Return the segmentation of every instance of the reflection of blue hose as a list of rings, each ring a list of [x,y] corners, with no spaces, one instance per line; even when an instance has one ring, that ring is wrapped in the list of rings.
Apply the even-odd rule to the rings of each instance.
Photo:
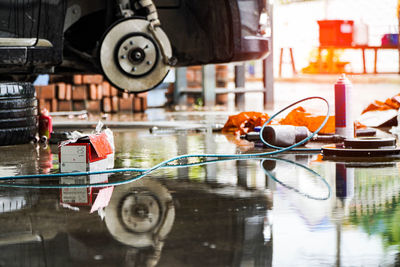
[[[326,200],[330,198],[331,192],[331,188],[327,181],[320,175],[313,170],[303,165],[290,160],[280,158],[273,157],[266,159],[264,159],[261,163],[261,167],[266,160],[284,161],[284,162],[292,164],[302,168],[306,170],[315,176],[320,178],[328,188],[328,195],[325,197],[315,197],[308,194],[302,192],[295,188],[284,183],[278,179],[269,171],[264,168],[263,169],[263,170],[265,174],[276,182],[283,186],[300,194],[308,198],[315,200]]]
[[[307,167],[303,165],[290,160],[280,158],[272,157],[267,158],[269,159],[261,158],[257,158],[255,157],[251,160],[261,160],[261,166],[265,174],[279,184],[310,199],[317,200],[326,200],[330,198],[331,192],[331,188],[327,181],[319,174]],[[311,173],[313,175],[321,179],[328,189],[328,193],[326,197],[315,197],[308,194],[304,193],[297,189],[284,183],[277,178],[269,171],[262,167],[265,160],[282,161],[295,165],[304,169]],[[106,183],[91,184],[79,185],[46,185],[24,184],[1,184],[0,182],[0,187],[30,188],[50,189],[51,188],[55,189],[68,188],[74,187],[77,188],[96,187],[115,186],[127,184],[142,178],[150,172],[145,172],[129,179],[122,181]],[[248,158],[225,158],[221,159],[218,159],[201,162],[186,164],[171,165],[167,164],[160,168],[186,168],[195,166],[199,166],[221,162],[225,161],[238,160],[248,160]]]
[[[214,158],[219,159],[224,158],[229,160],[234,159],[246,159],[269,156],[274,155],[288,151],[305,151],[309,152],[316,151],[320,151],[320,149],[293,149],[307,142],[324,127],[328,120],[329,116],[329,105],[326,99],[319,97],[308,97],[293,103],[282,109],[276,113],[264,124],[262,129],[268,124],[278,115],[289,108],[302,102],[313,99],[318,99],[324,101],[327,106],[327,111],[325,119],[318,129],[308,137],[297,143],[286,148],[276,147],[269,144],[262,138],[262,130],[260,131],[260,136],[263,143],[268,146],[275,148],[277,149],[274,151],[260,153],[238,154],[198,154],[180,155],[164,161],[148,169],[132,168],[107,170],[103,171],[87,172],[61,173],[14,176],[0,177],[0,181],[3,180],[31,179],[38,178],[44,179],[45,178],[52,178],[70,176],[74,176],[91,175],[112,173],[133,172],[140,172],[141,174],[128,180],[106,183],[63,185],[39,185],[27,184],[5,183],[0,183],[0,187],[13,187],[36,188],[67,188],[94,187],[115,186],[129,183],[142,178],[148,174],[160,168],[168,166],[168,163],[182,159],[193,158]]]

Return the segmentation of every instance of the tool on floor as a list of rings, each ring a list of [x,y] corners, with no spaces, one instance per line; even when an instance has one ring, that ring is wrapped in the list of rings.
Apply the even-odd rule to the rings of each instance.
[[[304,139],[308,138],[311,134],[307,127],[303,126],[281,125],[268,125],[264,127],[261,135],[266,142],[274,146],[281,147],[287,147],[292,145]],[[322,143],[338,143],[343,142],[346,138],[343,136],[337,134],[333,135],[320,135],[316,134],[309,140]],[[250,132],[246,134],[243,138],[249,141],[264,145],[261,139],[260,134],[261,129],[258,127],[256,127],[254,132]],[[373,136],[376,134],[376,130],[372,129],[361,129],[356,132],[356,136]]]
[[[299,142],[305,139],[311,135],[311,133],[308,128],[303,126],[281,125],[270,125],[266,126],[258,132],[251,132],[245,135],[245,139],[251,141],[261,141],[261,135],[265,141],[270,144],[275,146],[282,147],[287,147]]]
[[[396,143],[396,139],[391,137],[384,138],[370,137],[361,137],[359,138],[353,138],[345,139],[343,143],[327,145],[322,147],[322,153],[325,159],[336,158],[340,157],[365,158],[370,158],[400,156],[400,148],[397,148]]]

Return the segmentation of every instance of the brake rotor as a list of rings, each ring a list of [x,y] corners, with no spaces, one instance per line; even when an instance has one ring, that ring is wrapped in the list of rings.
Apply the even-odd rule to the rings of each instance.
[[[361,138],[357,138],[345,139],[343,143],[327,145],[322,147],[322,153],[326,158],[335,157],[339,157],[365,158],[394,157],[400,157],[400,149],[396,145],[396,139],[391,137],[389,138],[363,137]]]
[[[138,192],[136,193],[132,193],[126,196],[121,202],[121,206],[120,213],[119,217],[123,226],[129,231],[137,233],[145,233],[149,232],[155,228],[159,223],[161,219],[161,207],[158,201],[157,197],[146,192]]]
[[[150,22],[143,19],[125,19],[113,25],[105,35],[102,41],[99,52],[100,64],[104,74],[111,83],[118,88],[124,90],[131,92],[140,92],[152,89],[162,82],[168,73],[170,66],[165,63],[163,56],[160,50],[160,45],[162,46],[166,57],[172,57],[172,49],[168,38],[160,27],[156,27],[152,34],[149,29]]]
[[[109,204],[105,210],[105,223],[108,230],[115,239],[125,244],[136,248],[155,247],[157,242],[164,240],[172,228],[175,218],[175,209],[172,201],[172,197],[167,188],[158,182],[150,179],[143,179],[133,183],[122,185],[115,187]]]

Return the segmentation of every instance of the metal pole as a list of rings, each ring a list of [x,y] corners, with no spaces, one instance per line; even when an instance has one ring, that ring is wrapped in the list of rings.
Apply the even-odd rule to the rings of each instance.
[[[273,109],[274,107],[274,79],[273,75],[272,58],[272,53],[270,55],[267,59],[263,60],[263,71],[264,71],[263,75],[264,93],[263,92],[264,98],[264,108],[267,109]]]
[[[398,17],[398,33],[400,36],[400,2],[398,2],[398,15],[397,13]],[[398,48],[399,64],[399,68],[398,72],[400,75],[400,41],[398,41]]]
[[[268,12],[270,16],[270,21],[271,33],[269,45],[270,52],[266,59],[263,60],[263,77],[264,91],[265,89],[264,96],[264,109],[273,109],[274,107],[274,83],[273,60],[273,4],[268,4]]]
[[[324,19],[327,20],[329,15],[329,0],[324,0]]]
[[[202,66],[202,94],[204,106],[209,107],[215,106],[216,95],[215,91],[216,85],[216,79],[215,74],[216,76],[215,66],[213,65],[206,65]]]
[[[181,67],[179,68],[175,68],[175,87],[173,97],[173,104],[178,105],[185,105],[187,102],[187,98],[186,94],[183,94],[182,91],[187,89],[187,81],[186,76],[187,68],[185,67]]]
[[[178,153],[182,155],[183,153],[183,155],[188,153],[188,136],[186,135],[178,134],[176,140]],[[182,179],[188,180],[189,178],[189,168],[177,168],[178,177]],[[189,162],[185,161],[183,162],[187,163]]]
[[[215,153],[217,145],[214,138],[215,137],[212,131],[211,126],[207,131],[205,135],[205,151],[208,155],[209,154]],[[205,164],[206,177],[206,181],[209,182],[217,182],[217,164],[207,164],[206,166]]]
[[[244,88],[245,86],[245,63],[239,65],[235,65],[235,87],[238,88]],[[244,110],[245,108],[245,93],[236,93],[235,96],[235,104],[236,108],[240,110]]]
[[[237,184],[242,187],[244,188],[248,188],[247,179],[247,170],[248,170],[246,161],[238,160],[240,161],[236,161],[237,173]]]

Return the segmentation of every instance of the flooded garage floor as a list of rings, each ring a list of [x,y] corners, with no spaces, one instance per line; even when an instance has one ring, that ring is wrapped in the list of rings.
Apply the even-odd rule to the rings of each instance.
[[[103,208],[101,203],[107,188],[52,189],[14,188],[2,187],[0,197],[0,245],[3,252],[0,256],[0,266],[240,266],[354,266],[389,266],[399,263],[400,226],[398,222],[400,189],[399,164],[395,162],[364,163],[323,161],[317,154],[286,154],[273,158],[222,161],[198,165],[191,162],[195,166],[176,168],[162,168],[137,181],[114,187],[109,205]],[[217,133],[151,134],[146,130],[115,130],[116,168],[130,167],[149,168],[159,162],[180,154],[219,153],[240,153],[241,149],[224,135]],[[54,172],[58,172],[57,147],[51,146],[46,148],[32,145],[3,147],[0,157],[2,176]],[[107,181],[111,182],[132,179],[138,172],[98,177],[72,177],[75,183]],[[14,181],[29,186],[56,185],[62,183],[58,179]]]
[[[143,177],[137,172],[58,178],[5,181],[0,184],[0,266],[391,266],[400,264],[400,183],[399,162],[391,160],[352,162],[325,160],[315,153],[288,153],[275,156],[242,160],[190,159],[173,163],[182,165],[160,168]],[[187,131],[150,133],[148,129],[113,129],[115,140],[115,167],[148,169],[160,162],[181,154],[228,154],[266,151],[220,133]],[[10,176],[41,173],[58,173],[58,149],[56,145],[44,146],[30,144],[0,148],[0,176]],[[122,182],[128,182],[113,187],[77,188],[39,188],[76,183]],[[181,113],[180,119],[197,123],[207,119],[199,115]],[[225,115],[213,116],[212,123],[221,121]],[[160,120],[169,119],[168,114],[161,113]],[[6,183],[19,186],[10,188]]]

